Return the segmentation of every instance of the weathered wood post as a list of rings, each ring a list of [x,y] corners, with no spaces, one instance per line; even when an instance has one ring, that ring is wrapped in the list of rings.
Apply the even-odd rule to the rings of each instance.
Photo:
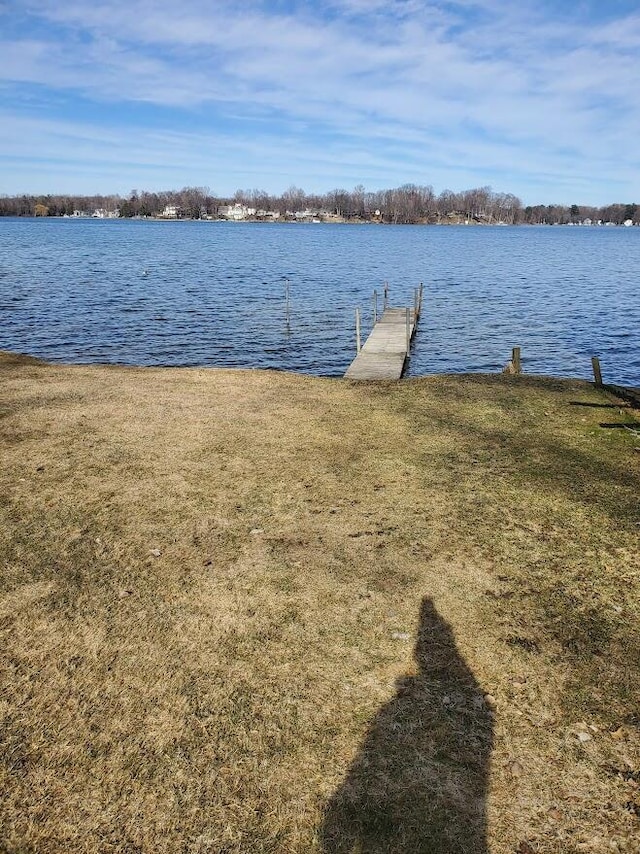
[[[406,351],[408,357],[409,353],[411,340],[410,310],[409,307],[405,308],[406,332]]]
[[[421,314],[422,305],[423,297],[423,283],[421,282],[419,286],[419,295],[418,310],[418,314]]]
[[[355,311],[356,329],[356,343],[357,353],[359,354],[361,350],[361,343],[360,320],[360,309],[356,307]]]
[[[384,290],[383,307],[383,311],[387,310],[388,298],[388,282],[384,281]]]
[[[513,370],[514,374],[519,375],[521,372],[521,347],[513,347],[512,350],[512,358]]]
[[[373,315],[374,327],[377,322],[378,304],[378,300],[377,289],[374,289],[373,296]]]
[[[594,377],[595,385],[599,387],[603,385],[600,365],[599,358],[595,356],[591,358]]]
[[[418,303],[419,299],[418,292],[418,288],[414,288],[414,318],[416,321],[418,316],[419,310]]]

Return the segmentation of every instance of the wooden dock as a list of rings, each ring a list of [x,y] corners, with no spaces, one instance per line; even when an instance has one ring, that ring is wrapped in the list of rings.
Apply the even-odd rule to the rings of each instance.
[[[386,308],[374,326],[367,340],[345,373],[345,378],[356,380],[397,380],[401,378],[409,352],[410,345],[419,315],[418,300],[415,308]]]

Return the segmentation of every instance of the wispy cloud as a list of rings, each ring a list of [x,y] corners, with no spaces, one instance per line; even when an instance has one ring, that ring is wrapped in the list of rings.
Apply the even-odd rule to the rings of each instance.
[[[402,180],[433,183],[437,189],[492,183],[534,201],[541,198],[598,202],[640,196],[637,147],[640,125],[636,73],[640,50],[640,12],[625,10],[617,17],[592,3],[574,5],[572,19],[544,4],[482,0],[463,2],[333,0],[326,4],[283,2],[211,3],[187,0],[179,6],[166,0],[109,0],[105,2],[26,0],[4,31],[1,72],[9,121],[57,122],[68,129],[89,124],[102,138],[135,132],[136,149],[125,161],[158,166],[171,184],[179,181],[178,162],[208,171],[197,180],[225,191],[224,176],[265,175],[260,184],[276,191],[291,181],[315,190],[350,181],[379,186]],[[20,103],[34,89],[51,95],[51,108]],[[180,128],[177,145],[156,148],[158,128],[173,133]],[[41,154],[49,152],[54,178],[57,134],[41,139]],[[90,156],[80,137],[76,157],[109,158],[94,141]],[[2,135],[0,153],[8,163],[14,155],[10,135]],[[91,122],[79,123],[73,113],[75,98],[77,112],[91,104]],[[135,104],[145,105],[143,117],[130,115]],[[64,117],[57,105],[65,97]],[[115,149],[125,158],[127,145]]]

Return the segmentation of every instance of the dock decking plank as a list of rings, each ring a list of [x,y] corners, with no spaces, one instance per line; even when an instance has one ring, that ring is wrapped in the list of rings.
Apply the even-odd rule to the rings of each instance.
[[[345,378],[360,380],[397,380],[402,376],[407,356],[406,308],[387,308],[373,328],[367,340],[345,373]],[[410,309],[410,340],[415,332],[415,313]]]

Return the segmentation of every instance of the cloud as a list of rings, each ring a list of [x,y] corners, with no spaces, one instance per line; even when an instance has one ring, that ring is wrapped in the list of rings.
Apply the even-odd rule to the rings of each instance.
[[[293,181],[302,185],[324,150],[332,152],[335,178],[351,173],[351,165],[334,159],[351,151],[371,152],[361,171],[380,169],[378,184],[384,185],[396,175],[436,175],[455,187],[466,175],[482,184],[504,177],[505,188],[522,194],[527,187],[554,190],[564,178],[581,192],[591,182],[640,194],[637,160],[629,141],[639,138],[640,120],[635,81],[640,43],[640,13],[600,20],[595,3],[572,7],[572,17],[551,13],[545,5],[488,0],[445,2],[334,0],[326,4],[186,1],[179,6],[164,0],[111,0],[98,4],[82,0],[26,0],[21,6],[27,21],[0,44],[3,60],[0,77],[17,98],[29,86],[94,103],[104,116],[124,105],[145,104],[158,110],[155,120],[168,128],[207,124],[205,137],[237,141],[237,151],[245,151],[247,171],[268,160],[259,153],[284,144],[295,146]],[[190,134],[182,141],[199,149]],[[247,135],[260,145],[245,145]],[[149,138],[143,125],[136,134]]]

